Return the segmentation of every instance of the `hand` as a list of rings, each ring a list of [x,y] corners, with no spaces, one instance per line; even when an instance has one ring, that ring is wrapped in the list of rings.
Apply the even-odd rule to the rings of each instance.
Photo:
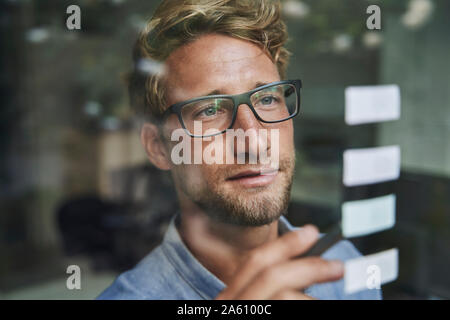
[[[311,225],[307,225],[302,228],[285,234],[276,240],[258,247],[251,251],[248,257],[229,284],[216,298],[220,300],[243,299],[274,299],[295,300],[314,299],[301,291],[316,283],[326,282],[339,280],[343,275],[343,263],[338,260],[325,260],[319,257],[293,258],[306,252],[319,239],[319,233],[316,227]]]

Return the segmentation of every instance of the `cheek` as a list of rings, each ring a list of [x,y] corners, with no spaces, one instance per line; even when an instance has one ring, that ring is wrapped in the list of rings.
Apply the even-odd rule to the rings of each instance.
[[[287,121],[280,124],[280,125],[275,128],[279,130],[279,138],[276,140],[271,140],[271,147],[274,148],[276,144],[277,144],[280,154],[288,154],[292,153],[295,147],[294,146],[294,138],[293,131],[294,133],[292,121]]]
[[[182,137],[184,144],[180,144],[180,141],[172,142],[170,147],[171,157],[178,157],[179,146],[183,146],[183,155],[186,150],[187,157],[183,157],[182,163],[172,165],[174,177],[179,183],[187,188],[192,189],[204,190],[212,186],[220,177],[220,173],[221,165],[214,162],[215,156],[214,158],[215,150],[221,149],[220,141],[212,139],[209,141],[198,138],[192,138],[186,135]],[[212,163],[207,163],[204,158],[211,154]],[[213,152],[207,152],[209,148]],[[172,150],[176,150],[177,151],[172,154]],[[176,145],[178,149],[173,149]]]
[[[181,164],[183,165],[175,165],[172,170],[172,174],[176,184],[180,186],[183,190],[190,191],[195,191],[204,190],[206,187],[204,176],[204,172],[202,170],[200,166],[194,165],[187,165]]]
[[[280,137],[281,143],[281,145],[286,145],[286,148],[292,150],[295,148],[294,143],[294,132],[293,128],[292,121],[290,121],[291,124],[287,126],[288,127],[284,130],[283,131],[282,137]]]

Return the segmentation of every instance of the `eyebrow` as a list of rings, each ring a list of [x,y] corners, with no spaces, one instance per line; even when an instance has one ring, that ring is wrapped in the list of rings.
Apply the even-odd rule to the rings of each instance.
[[[201,95],[201,97],[205,96],[218,95],[223,94],[223,91],[216,89],[204,95]],[[270,83],[262,82],[256,82],[255,86],[250,90],[252,90],[265,85]]]

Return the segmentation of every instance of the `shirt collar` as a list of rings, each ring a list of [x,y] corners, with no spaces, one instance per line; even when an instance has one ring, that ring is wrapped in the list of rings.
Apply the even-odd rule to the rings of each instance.
[[[195,258],[183,242],[176,227],[176,220],[180,216],[177,213],[171,220],[162,243],[162,249],[169,260],[180,275],[203,299],[214,299],[226,286],[224,283],[208,270]],[[278,226],[279,236],[289,231],[294,229],[283,215],[279,220]]]

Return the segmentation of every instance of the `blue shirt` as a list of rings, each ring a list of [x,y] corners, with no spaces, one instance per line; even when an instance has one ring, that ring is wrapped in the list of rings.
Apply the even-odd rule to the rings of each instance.
[[[226,287],[224,283],[203,266],[191,253],[182,241],[175,224],[175,215],[171,221],[161,244],[140,261],[134,268],[121,274],[97,299],[188,299],[192,300],[205,299],[213,299]],[[316,284],[306,289],[305,293],[317,299],[381,299],[381,289],[369,289],[348,295],[344,291],[344,282],[342,278],[340,281]],[[361,256],[358,250],[348,240],[342,240],[328,250],[321,256],[325,259],[338,259],[343,261]],[[279,235],[294,229],[284,216],[279,219]]]

